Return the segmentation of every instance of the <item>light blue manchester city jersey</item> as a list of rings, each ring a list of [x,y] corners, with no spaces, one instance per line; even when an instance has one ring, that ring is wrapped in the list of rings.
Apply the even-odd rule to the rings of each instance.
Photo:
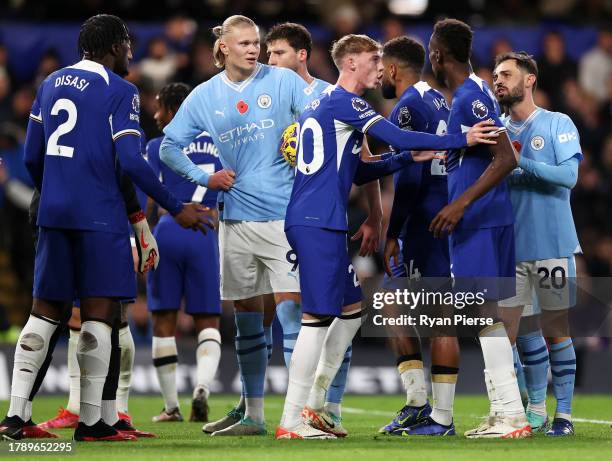
[[[183,147],[188,145],[202,131],[209,132],[218,149],[221,162],[225,169],[233,170],[236,174],[234,186],[229,191],[222,194],[224,204],[223,217],[227,220],[263,221],[284,219],[287,205],[291,194],[294,173],[278,152],[278,146],[283,130],[292,123],[311,98],[306,92],[307,84],[294,72],[287,69],[258,64],[252,75],[244,81],[237,83],[229,80],[224,71],[196,87],[186,99],[171,122],[164,130],[166,137]]]
[[[515,215],[516,262],[568,257],[580,250],[579,244],[570,204],[571,189],[543,181],[518,166],[508,178],[512,203]],[[538,108],[523,122],[512,122],[509,116],[503,120],[511,140],[521,155],[531,160],[549,165],[558,165],[574,157],[582,160],[582,155],[578,132],[573,122],[567,115]]]

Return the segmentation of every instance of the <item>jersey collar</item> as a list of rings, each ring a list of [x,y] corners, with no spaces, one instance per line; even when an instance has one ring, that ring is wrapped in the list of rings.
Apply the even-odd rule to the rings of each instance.
[[[513,122],[509,115],[507,117],[506,128],[512,133],[516,135],[520,134],[539,114],[541,112],[541,108],[537,107],[522,123]]]
[[[239,93],[243,91],[251,82],[256,77],[263,67],[262,63],[258,63],[253,73],[245,80],[239,83],[233,82],[228,78],[226,73],[224,70],[221,74],[221,78],[224,83]]]
[[[84,59],[73,65],[68,67],[74,69],[83,70],[95,73],[101,76],[105,81],[108,86],[109,82],[109,75],[104,66],[100,64],[90,60]]]

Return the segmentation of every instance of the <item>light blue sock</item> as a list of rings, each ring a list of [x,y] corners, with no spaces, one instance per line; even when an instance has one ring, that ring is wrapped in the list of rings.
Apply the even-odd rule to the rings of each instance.
[[[524,336],[517,337],[517,344],[522,354],[525,378],[530,404],[535,405],[541,404],[545,402],[547,389],[547,379],[549,363],[549,357],[546,342],[542,334],[541,330],[539,330]]]
[[[523,364],[522,364],[516,344],[513,344],[513,353],[515,373],[516,373],[519,389],[522,398],[528,396]]]
[[[551,344],[550,350],[553,391],[555,397],[557,401],[556,414],[567,419],[571,416],[573,395],[575,382],[576,366],[576,357],[572,339],[567,340],[557,344]]]
[[[342,363],[335,377],[330,386],[326,395],[326,402],[329,402],[337,404],[341,403],[345,391],[352,354],[352,346],[349,346],[346,352]]]
[[[267,359],[268,363],[269,363],[272,356],[273,348],[273,337],[272,326],[267,326],[269,327],[264,327],[264,334],[266,342],[267,350]]]
[[[237,335],[235,339],[237,357],[243,384],[243,393],[245,398],[263,398],[264,390],[265,375],[267,364],[267,347],[263,325],[263,313],[243,312],[235,312],[235,319],[237,330]]]
[[[300,304],[291,300],[287,300],[279,303],[276,307],[276,312],[278,319],[283,331],[283,349],[284,357],[287,368],[289,368],[292,353],[301,327],[302,314]]]

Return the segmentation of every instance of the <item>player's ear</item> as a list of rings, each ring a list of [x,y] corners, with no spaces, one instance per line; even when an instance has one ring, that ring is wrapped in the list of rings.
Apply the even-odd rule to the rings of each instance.
[[[298,59],[302,62],[306,61],[308,57],[307,51],[304,49],[300,49],[298,52]]]
[[[536,82],[536,76],[533,74],[528,74],[526,80],[527,86],[532,89]]]

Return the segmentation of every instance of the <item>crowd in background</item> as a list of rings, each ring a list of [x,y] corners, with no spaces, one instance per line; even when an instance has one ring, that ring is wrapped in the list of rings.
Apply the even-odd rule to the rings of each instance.
[[[612,276],[612,140],[611,127],[612,73],[612,28],[601,27],[590,49],[576,60],[567,55],[565,37],[549,26],[536,56],[540,72],[536,100],[540,107],[569,114],[579,130],[584,157],[580,166],[578,182],[572,194],[572,207],[584,255],[579,258],[579,275]],[[11,326],[22,322],[30,308],[34,250],[28,212],[31,183],[22,161],[23,143],[30,109],[38,85],[48,75],[62,66],[57,49],[47,49],[39,62],[35,76],[28,81],[18,78],[11,67],[9,53],[0,36],[0,339],[11,336]],[[337,73],[327,51],[334,39],[347,33],[377,31],[377,39],[383,42],[397,36],[411,33],[412,19],[389,16],[383,0],[332,2],[337,7],[329,8],[329,1],[263,0],[258,2],[211,0],[192,2],[177,0],[171,3],[180,11],[198,15],[197,9],[206,5],[208,19],[238,11],[258,17],[265,17],[270,24],[286,18],[298,18],[317,30],[310,62],[310,74],[331,82],[335,81]],[[182,81],[194,86],[217,73],[212,61],[212,38],[209,26],[201,26],[189,16],[182,14],[171,17],[164,24],[163,33],[147,41],[145,55],[134,61],[128,79],[139,87],[141,96],[141,124],[148,140],[160,135],[153,119],[156,92],[165,84],[172,81]],[[606,8],[610,2],[592,0],[579,3],[572,0],[542,0],[534,2],[511,0],[497,2],[469,1],[469,7],[457,12],[459,2],[433,0],[418,20],[431,22],[438,17],[433,12],[437,6],[448,15],[479,22],[485,17],[503,21],[512,9],[512,21],[523,23],[533,21],[540,17],[563,17],[565,21],[585,20],[594,22],[609,12]],[[132,17],[160,19],[155,10],[163,1],[138,9],[144,2],[134,0],[129,2],[104,2],[104,8],[113,3],[127,6],[110,10],[128,19]],[[472,60],[475,72],[490,83],[494,55],[512,49],[511,39],[501,33],[493,46],[488,60]],[[4,18],[23,19],[23,8],[30,7],[28,19],[37,19],[43,5],[23,0],[0,8]],[[355,231],[368,213],[363,193],[353,190],[349,219],[351,229]],[[382,271],[380,256],[372,258],[355,258],[355,265],[362,278]],[[78,21],[102,9],[100,0],[80,1]],[[393,198],[393,187],[391,178],[381,181],[383,204],[387,217]],[[142,299],[132,311],[135,324],[147,330],[147,312]],[[385,116],[389,113],[394,103],[373,92],[367,96]],[[424,77],[433,87],[438,87],[428,71]],[[62,8],[63,19],[70,19],[70,9]],[[53,19],[53,10],[46,9],[47,18]],[[266,61],[265,46],[260,59]],[[473,47],[479,47],[477,37]],[[445,93],[450,103],[452,95]]]

